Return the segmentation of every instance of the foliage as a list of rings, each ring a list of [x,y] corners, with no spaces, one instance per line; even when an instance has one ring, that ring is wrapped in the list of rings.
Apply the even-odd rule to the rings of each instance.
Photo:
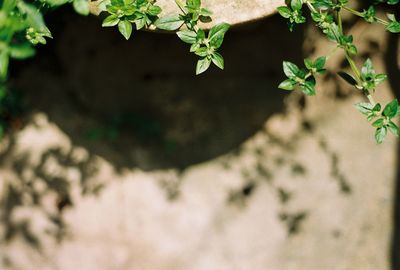
[[[173,14],[163,17],[159,17],[162,10],[159,6],[155,5],[154,1],[148,0],[111,0],[105,3],[105,11],[110,14],[103,22],[103,27],[118,26],[119,32],[128,40],[132,33],[132,23],[137,30],[153,25],[160,30],[171,31],[177,31],[177,35],[182,41],[191,45],[190,51],[201,57],[197,62],[196,71],[197,75],[206,71],[209,67],[211,62],[221,69],[224,69],[224,58],[216,51],[221,47],[224,37],[230,26],[226,22],[216,25],[206,34],[205,30],[201,29],[198,25],[199,22],[207,22],[211,20],[212,12],[201,5],[201,0],[187,0],[185,5],[179,0],[175,1],[181,12],[180,14]]]
[[[290,31],[294,30],[295,26],[306,22],[305,10],[309,11],[312,19],[316,25],[326,36],[330,40],[336,44],[336,48],[342,49],[351,68],[352,74],[339,70],[338,75],[365,95],[369,101],[356,104],[356,108],[370,121],[375,130],[375,136],[377,143],[381,143],[389,131],[398,137],[399,129],[392,119],[400,114],[398,101],[394,100],[383,106],[375,101],[372,96],[380,83],[386,79],[386,75],[375,72],[371,60],[367,58],[360,70],[354,60],[358,52],[351,35],[346,35],[343,29],[341,15],[344,10],[362,18],[368,23],[381,23],[390,33],[400,33],[400,21],[392,14],[387,14],[387,19],[382,19],[376,15],[376,5],[384,3],[390,5],[397,5],[400,0],[378,0],[366,10],[360,11],[354,10],[349,4],[349,0],[286,0],[286,5],[278,8],[278,12],[287,19]],[[166,16],[161,16],[163,10],[157,5],[155,0],[100,0],[98,6],[101,11],[107,14],[102,23],[103,27],[116,27],[126,40],[130,39],[134,31],[149,28],[156,28],[165,31],[174,31],[183,42],[190,45],[190,51],[199,57],[196,67],[196,74],[200,74],[206,71],[212,63],[220,69],[224,69],[224,58],[218,51],[222,45],[226,33],[231,25],[224,23],[217,24],[207,31],[200,27],[201,23],[211,21],[212,12],[206,8],[202,6],[201,0],[185,0],[185,4],[179,0],[175,1],[180,10],[179,14],[170,14]],[[33,1],[23,0],[0,0],[0,103],[7,95],[6,82],[10,58],[20,60],[33,56],[35,52],[34,47],[40,44],[47,44],[47,39],[52,38],[51,32],[46,25],[43,17],[44,7],[49,10],[64,4],[72,4],[77,13],[87,16],[90,12],[90,6],[88,0],[37,0]],[[283,69],[287,78],[278,87],[285,90],[300,89],[304,94],[312,96],[316,94],[316,76],[326,73],[325,66],[328,56],[322,56],[314,60],[304,59],[304,68],[288,61],[283,62]],[[0,120],[0,130],[4,129]]]
[[[360,70],[355,63],[354,58],[357,54],[357,48],[353,42],[353,36],[344,34],[342,22],[342,12],[345,11],[362,18],[369,23],[379,23],[383,25],[388,32],[395,33],[400,33],[400,23],[393,14],[387,14],[388,20],[380,18],[376,15],[376,10],[375,5],[385,3],[389,5],[395,5],[399,3],[399,0],[378,0],[366,10],[358,11],[351,8],[348,0],[286,0],[286,6],[282,6],[277,9],[280,15],[287,19],[289,30],[293,31],[295,25],[306,22],[306,17],[303,15],[306,8],[309,11],[312,19],[318,28],[325,34],[328,39],[336,44],[335,50],[338,48],[342,49],[347,60],[352,70],[352,74],[339,70],[338,75],[351,85],[362,92],[367,98],[368,102],[362,102],[355,105],[358,111],[365,115],[375,129],[375,139],[378,144],[382,143],[389,130],[394,136],[399,136],[399,128],[392,120],[400,114],[400,108],[397,100],[393,100],[383,107],[381,104],[376,102],[372,96],[375,92],[379,84],[388,77],[384,74],[379,74],[375,72],[371,60],[367,59]],[[316,94],[315,88],[316,84],[315,75],[323,74],[325,63],[328,57],[322,56],[314,61],[307,59],[304,60],[305,68],[300,68],[293,63],[287,61],[283,62],[283,69],[287,78],[278,87],[285,90],[293,90],[298,87],[307,95],[312,96]]]
[[[133,30],[155,27],[162,30],[171,31],[177,31],[177,35],[183,42],[191,44],[190,51],[199,56],[196,68],[196,74],[200,74],[207,70],[212,62],[219,68],[224,69],[224,58],[216,51],[221,47],[225,34],[229,28],[229,24],[223,23],[214,26],[208,33],[199,27],[197,23],[211,21],[212,12],[201,5],[201,0],[187,0],[185,5],[178,0],[175,1],[182,13],[161,17],[162,9],[155,4],[155,0],[101,0],[99,6],[100,10],[109,14],[102,23],[103,27],[117,26],[120,33],[128,40],[132,35]],[[52,38],[50,30],[46,25],[43,15],[44,11],[49,10],[65,4],[71,4],[77,13],[87,16],[90,12],[89,0],[37,0],[33,1],[23,0],[0,0],[0,104],[8,93],[6,84],[10,59],[22,60],[34,56],[35,52],[34,47],[40,44],[47,44],[47,39]],[[0,118],[0,138],[4,127]]]

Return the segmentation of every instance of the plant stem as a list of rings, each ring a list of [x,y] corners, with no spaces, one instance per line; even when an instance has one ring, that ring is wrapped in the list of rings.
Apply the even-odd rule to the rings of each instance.
[[[317,11],[311,3],[307,0],[305,0],[305,2],[310,10],[314,13],[317,13]]]
[[[346,58],[353,72],[356,77],[356,79],[358,82],[358,84],[361,84],[362,82],[361,74],[357,66],[354,61],[349,52],[345,47],[344,49]],[[340,34],[343,35],[343,27],[341,15],[340,11],[338,11],[337,14],[338,23]],[[370,92],[365,90],[364,93],[367,97],[370,103],[371,103],[374,107],[376,103]]]
[[[344,9],[349,12],[359,17],[360,17],[364,18],[364,14],[361,12],[355,10],[346,6],[343,6],[343,10]],[[389,24],[389,22],[382,19],[376,16],[374,16],[374,19],[378,22],[384,25],[384,26],[388,26]]]
[[[368,92],[367,97],[370,103],[374,106],[376,105],[376,103],[374,99],[371,94],[369,94]]]

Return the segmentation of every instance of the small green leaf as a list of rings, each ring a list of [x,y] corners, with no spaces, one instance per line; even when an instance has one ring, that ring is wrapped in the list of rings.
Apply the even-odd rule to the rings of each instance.
[[[391,121],[390,121],[387,126],[390,132],[394,135],[398,137],[399,137],[399,128],[396,124]]]
[[[163,17],[155,21],[154,24],[158,29],[170,31],[174,31],[178,29],[182,26],[184,22],[180,17],[179,15],[171,15],[173,16],[169,16]]]
[[[102,27],[109,27],[117,25],[119,22],[120,21],[117,15],[109,15],[109,16],[105,18],[102,24]]]
[[[197,37],[197,33],[195,31],[187,30],[183,30],[178,32],[177,33],[178,37],[184,42],[189,44],[193,44],[196,43]]]
[[[205,8],[201,8],[200,13],[200,15],[205,17],[209,17],[213,15],[212,11],[209,10]]]
[[[286,61],[284,61],[283,64],[283,70],[285,74],[288,78],[293,78],[297,77],[297,76],[299,72],[299,68],[293,63]]]
[[[284,6],[281,6],[277,8],[278,11],[281,16],[285,18],[289,18],[291,17],[291,13],[292,13],[290,9],[288,7]]]
[[[289,91],[294,89],[297,83],[295,83],[297,82],[291,79],[287,79],[285,80],[279,84],[278,88],[285,90],[289,90]]]
[[[208,49],[205,47],[202,47],[198,48],[195,52],[195,54],[199,56],[204,57],[208,56]]]
[[[304,63],[307,69],[312,70],[314,68],[314,64],[311,60],[307,58],[308,59],[304,59]]]
[[[198,75],[206,71],[209,67],[211,63],[211,61],[210,59],[206,57],[207,58],[205,58],[198,60],[196,68],[196,75]]]
[[[125,38],[127,41],[130,37],[132,32],[132,25],[129,21],[125,20],[118,22],[118,27],[119,31]]]
[[[212,59],[211,57],[213,63],[219,68],[223,70],[224,68],[224,59],[221,54],[217,53],[219,52],[215,52],[211,55]]]
[[[317,58],[314,64],[314,65],[317,69],[318,70],[322,70],[324,68],[326,61],[326,57],[324,56]]]
[[[86,16],[88,15],[90,11],[89,8],[89,4],[88,0],[74,0],[73,2],[73,6],[76,12],[82,15]]]
[[[192,44],[190,48],[190,52],[195,52],[200,48],[200,44],[196,43],[194,44]]]
[[[350,85],[355,86],[357,85],[357,82],[355,78],[351,75],[345,72],[340,71],[340,72],[337,73],[340,77],[350,84]]]
[[[380,112],[381,111],[381,107],[382,108],[380,103],[378,103],[373,107],[372,111],[375,112]]]
[[[379,119],[372,123],[372,126],[376,128],[380,128],[384,126],[384,118],[379,118]]]
[[[10,55],[12,58],[19,59],[25,59],[31,57],[35,54],[35,51],[33,47],[28,43],[22,43],[24,44],[12,45],[10,48]]]
[[[195,9],[199,9],[201,5],[201,0],[187,0],[186,2],[187,6],[188,6]]]
[[[18,9],[19,9],[21,13],[26,15],[26,20],[30,27],[31,27],[40,32],[46,33],[50,34],[50,32],[46,26],[44,21],[43,16],[39,9],[37,8],[33,5],[26,3],[23,1],[18,1],[17,3]]]
[[[8,69],[9,60],[9,56],[7,52],[6,51],[2,51],[1,53],[0,51],[0,79],[3,80],[6,78]]]
[[[399,3],[399,0],[389,0],[386,2],[390,5],[395,5]]]
[[[367,115],[371,113],[373,108],[373,105],[370,103],[361,102],[356,104],[355,105],[356,109],[361,113],[365,115]]]
[[[224,37],[225,33],[229,30],[230,26],[229,24],[225,23],[220,23],[211,28],[211,29],[208,36],[209,41],[211,46],[215,48],[219,48],[222,44]]]
[[[361,75],[363,79],[367,79],[375,74],[375,72],[373,68],[371,60],[368,58],[363,65],[361,71]]]
[[[384,107],[383,115],[389,118],[390,119],[396,116],[397,114],[398,108],[398,106],[399,108],[397,99],[395,99]]]
[[[144,18],[139,18],[134,21],[134,22],[136,26],[136,29],[139,30],[143,28],[146,24],[146,19]]]
[[[382,128],[377,128],[375,134],[375,138],[377,143],[380,144],[382,143],[385,138],[387,134],[387,128],[385,127],[380,127]]]
[[[152,5],[148,8],[147,13],[152,16],[156,16],[160,14],[162,11],[161,7],[160,7],[156,5]]]
[[[291,0],[291,8],[294,10],[301,10],[302,6],[302,0]]]
[[[315,87],[316,83],[315,78],[311,77],[305,82],[304,86],[302,86],[302,89],[305,94],[309,96],[313,96],[316,95]]]
[[[392,33],[400,33],[400,22],[392,21],[394,22],[390,22],[386,28],[386,30]]]
[[[5,11],[3,12],[7,13],[14,9],[16,5],[17,1],[15,0],[4,0],[1,7],[2,11]]]

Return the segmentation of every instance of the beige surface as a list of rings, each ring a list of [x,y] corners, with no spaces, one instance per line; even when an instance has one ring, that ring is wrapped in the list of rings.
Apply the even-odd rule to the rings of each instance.
[[[226,22],[232,25],[239,24],[260,19],[275,13],[277,7],[284,5],[284,0],[206,0],[202,0],[202,6],[210,10],[214,13],[212,22],[203,24],[203,27],[208,28],[215,24],[222,22]],[[176,14],[181,13],[174,0],[157,0],[156,4],[161,7],[163,11],[160,16],[163,16],[171,14]],[[92,13],[97,14],[100,13],[96,5],[101,1],[94,1],[91,6]]]
[[[348,93],[352,90],[331,76],[320,85],[317,97],[307,98],[304,111],[299,104],[300,95],[294,93],[285,99],[285,111],[276,113],[265,121],[263,127],[239,146],[237,151],[228,151],[211,160],[190,166],[180,175],[176,169],[145,171],[135,168],[126,168],[118,172],[113,164],[99,156],[93,156],[88,150],[73,144],[68,136],[42,112],[35,113],[30,123],[16,135],[15,142],[3,141],[1,153],[5,152],[0,170],[2,199],[6,198],[11,185],[25,204],[15,208],[9,219],[15,226],[29,220],[28,230],[41,241],[41,252],[33,248],[23,229],[10,243],[0,243],[1,269],[26,270],[36,269],[49,270],[261,270],[389,270],[388,256],[392,224],[391,218],[394,188],[397,141],[391,136],[381,147],[375,144],[372,134],[373,130],[353,108],[353,104],[362,99],[361,95]],[[372,56],[377,71],[384,71],[382,56],[386,46],[384,32],[362,23],[351,30],[358,33],[361,55],[368,50],[368,40],[380,44]],[[25,188],[34,183],[34,190],[43,191],[45,180],[52,184],[66,181],[73,205],[58,212],[55,206],[62,194],[52,191],[40,193],[40,207],[32,206],[32,200]],[[307,33],[304,48],[308,52],[315,46],[313,58],[329,51],[333,45],[316,35],[312,27]],[[393,96],[387,83],[377,92],[377,100],[387,100]],[[343,59],[340,55],[329,62],[329,70],[336,70]],[[64,226],[57,226],[49,217],[61,216]],[[2,223],[0,227],[1,237],[11,225]],[[244,192],[249,185],[255,185],[252,192]],[[311,130],[305,128],[305,121],[313,125]],[[275,87],[264,91],[279,91]],[[344,98],[334,98],[340,93]]]

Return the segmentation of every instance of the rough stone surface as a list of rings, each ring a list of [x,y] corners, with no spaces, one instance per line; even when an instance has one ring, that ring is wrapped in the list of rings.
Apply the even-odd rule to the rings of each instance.
[[[106,156],[95,155],[85,147],[77,145],[46,113],[45,108],[34,113],[25,127],[2,142],[0,162],[2,222],[0,226],[0,236],[9,240],[0,243],[1,269],[26,270],[34,269],[136,270],[299,270],[389,270],[389,249],[392,226],[391,215],[393,204],[397,142],[392,136],[380,147],[374,143],[371,126],[351,107],[363,97],[329,74],[320,87],[317,97],[303,99],[299,93],[292,93],[284,98],[285,109],[267,118],[259,129],[234,149],[181,170],[172,167],[147,171],[134,167],[117,168]],[[355,24],[350,30],[357,36],[361,55],[369,51],[371,42],[378,44],[372,52],[376,70],[384,71],[383,54],[387,46],[384,32],[374,26]],[[313,58],[330,51],[334,45],[322,39],[312,29],[307,31],[303,47],[306,54]],[[377,93],[377,99],[390,100],[393,94],[387,83]],[[329,62],[328,70],[336,70],[344,59],[339,56]],[[273,57],[274,52],[265,51],[266,57]],[[264,91],[279,91],[271,86]],[[247,74],[248,81],[255,79]]]
[[[284,0],[208,0],[203,0],[202,5],[213,12],[213,20],[212,22],[201,24],[205,28],[209,28],[217,23],[226,22],[232,25],[246,23],[263,18],[272,14],[276,13],[276,8],[284,4]],[[161,7],[163,11],[160,16],[164,16],[172,14],[179,14],[180,11],[174,0],[157,0],[157,4]],[[95,14],[100,14],[97,6],[101,1],[91,1],[91,12]]]

